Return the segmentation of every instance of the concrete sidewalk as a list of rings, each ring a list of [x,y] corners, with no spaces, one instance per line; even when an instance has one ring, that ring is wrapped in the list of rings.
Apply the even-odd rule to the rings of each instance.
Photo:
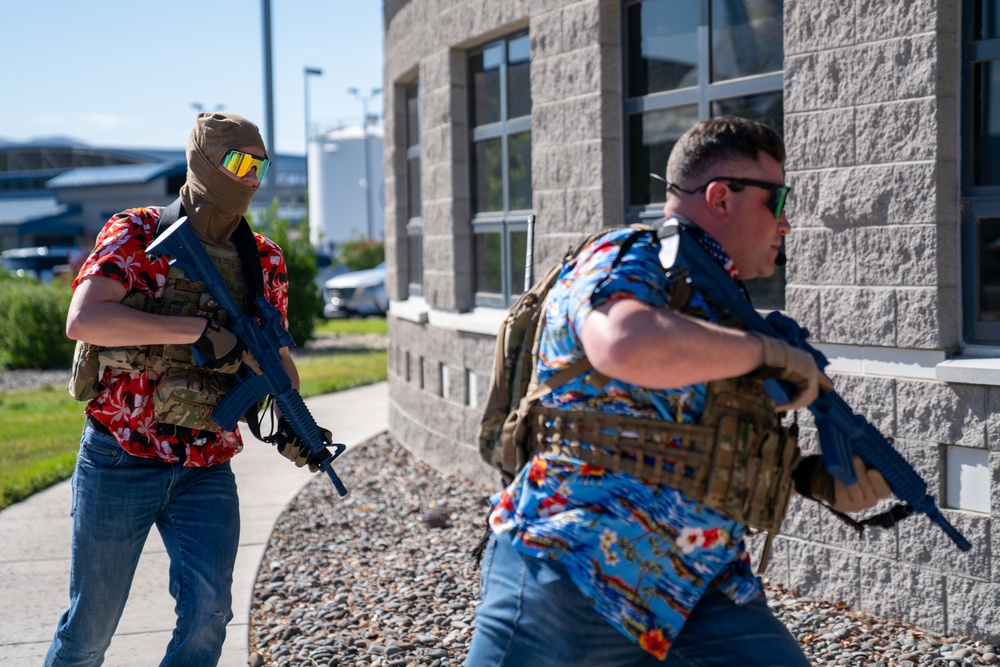
[[[68,480],[0,512],[0,667],[28,667],[41,664],[58,620],[68,605],[69,565],[71,526],[69,512],[72,499]],[[234,577],[234,620],[230,623],[220,665],[227,667],[246,667],[248,659],[249,613],[252,591],[259,565],[277,517],[313,475],[280,457],[271,446],[256,440],[243,428],[245,448],[232,462],[240,492],[241,536]],[[104,663],[110,667],[142,667],[159,664],[174,626],[173,600],[168,593],[168,560],[157,530],[153,529],[139,562],[129,601]],[[333,431],[335,440],[354,446],[387,429],[388,408],[387,385],[382,383],[312,398],[306,401],[318,424]],[[335,470],[349,465],[349,459],[341,459]]]

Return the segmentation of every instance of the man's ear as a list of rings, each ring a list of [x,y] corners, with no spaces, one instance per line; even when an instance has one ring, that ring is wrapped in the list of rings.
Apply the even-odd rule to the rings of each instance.
[[[720,181],[714,181],[706,187],[705,193],[706,205],[711,212],[717,215],[728,216],[731,206],[732,191],[726,185]]]

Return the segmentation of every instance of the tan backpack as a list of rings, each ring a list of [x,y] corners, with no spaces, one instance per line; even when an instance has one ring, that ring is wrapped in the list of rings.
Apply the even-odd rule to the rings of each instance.
[[[521,294],[509,311],[497,335],[494,361],[485,405],[478,430],[478,445],[482,459],[500,472],[504,485],[509,484],[517,473],[533,457],[534,449],[530,443],[526,417],[530,407],[542,397],[591,369],[590,361],[584,357],[558,373],[543,384],[539,383],[536,367],[541,333],[544,326],[544,300],[564,269],[575,262],[581,250],[601,237],[618,229],[637,230],[623,244],[613,264],[618,263],[635,240],[644,234],[654,232],[648,225],[634,224],[628,226],[608,227],[591,234],[580,244],[566,254],[561,262],[553,266],[525,292]]]

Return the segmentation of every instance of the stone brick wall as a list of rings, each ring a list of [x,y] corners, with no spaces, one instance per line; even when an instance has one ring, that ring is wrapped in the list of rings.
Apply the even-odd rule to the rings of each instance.
[[[943,358],[961,347],[959,288],[959,4],[954,0],[786,0],[784,95],[792,235],[788,238],[787,311],[812,332],[812,341],[886,355],[924,354]],[[489,378],[494,339],[483,327],[455,323],[473,313],[466,74],[466,50],[527,27],[531,40],[533,202],[537,216],[535,262],[546,267],[589,230],[623,221],[623,155],[621,5],[615,0],[386,0],[386,138],[385,156],[388,287],[393,300],[406,299],[406,255],[397,241],[405,231],[405,162],[400,95],[404,85],[419,76],[422,100],[422,157],[426,316],[415,317],[399,309],[390,314],[390,429],[406,447],[437,467],[488,482],[496,481],[475,450],[475,429]],[[945,509],[946,517],[975,544],[972,552],[962,555],[936,526],[918,516],[890,529],[869,529],[862,537],[813,503],[795,499],[782,535],[775,542],[768,576],[807,594],[847,602],[853,608],[917,624],[928,630],[1000,639],[1000,531],[993,530],[1000,503],[1000,387],[951,383],[884,373],[836,373],[835,384],[846,400],[895,442],[940,500],[943,494],[942,446],[955,444],[989,450],[993,516]],[[803,447],[817,452],[816,434],[804,414]]]

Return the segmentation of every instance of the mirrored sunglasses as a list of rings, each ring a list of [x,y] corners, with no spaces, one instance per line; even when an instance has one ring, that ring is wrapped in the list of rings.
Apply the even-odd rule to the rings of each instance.
[[[271,161],[265,158],[261,158],[236,150],[230,150],[225,156],[222,161],[222,166],[236,176],[242,178],[252,169],[256,168],[256,176],[258,181],[262,181]]]
[[[780,219],[792,187],[782,184],[750,179],[730,177],[714,177],[700,187],[689,190],[681,187],[675,183],[669,182],[657,174],[650,173],[650,176],[664,183],[669,191],[671,189],[688,194],[693,194],[705,190],[712,183],[718,181],[725,182],[734,192],[738,192],[749,186],[770,190],[770,197],[766,205],[774,215],[776,219]]]

